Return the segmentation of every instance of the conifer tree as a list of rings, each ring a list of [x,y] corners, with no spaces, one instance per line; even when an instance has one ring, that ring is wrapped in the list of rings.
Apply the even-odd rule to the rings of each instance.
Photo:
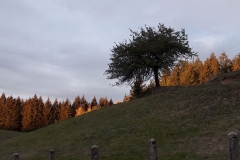
[[[69,115],[68,112],[69,109],[68,109],[70,105],[70,103],[68,99],[65,101],[61,102],[59,114],[59,119],[60,121],[68,119],[69,116],[67,115]]]
[[[4,129],[18,131],[22,130],[21,129],[21,123],[22,117],[21,113],[22,107],[20,98],[15,99],[11,96],[7,98],[5,105],[6,110],[5,114],[5,118]]]
[[[210,74],[212,77],[215,76],[220,73],[220,66],[219,62],[214,53],[212,53],[209,58],[209,65],[211,69],[210,70]]]
[[[218,74],[220,73],[220,66],[219,62],[214,53],[212,53],[209,58],[207,58],[200,70],[200,81],[201,83],[205,83],[209,81],[209,80],[213,78]]]
[[[2,128],[3,130],[5,118],[4,116],[5,108],[6,98],[5,93],[2,93],[1,97],[0,98],[0,128]]]
[[[201,84],[205,83],[209,81],[209,77],[211,76],[210,73],[209,68],[210,70],[210,67],[208,61],[209,61],[207,57],[206,61],[205,61],[201,64],[199,66],[200,75],[199,78]]]
[[[196,80],[196,85],[202,84],[201,83],[200,78],[201,74],[200,71],[201,73],[201,68],[203,65],[202,61],[199,59],[199,57],[197,57],[197,58],[194,62],[193,60],[194,71],[196,72],[197,76],[195,80]]]
[[[104,107],[105,107],[109,106],[109,102],[107,97],[105,97],[104,100]]]
[[[32,98],[29,98],[29,99],[25,101],[24,106],[22,112],[23,117],[22,120],[22,131],[31,131],[36,129],[36,126],[35,121],[37,113],[36,106],[34,106],[34,102],[33,102]]]
[[[75,117],[76,113],[76,110],[75,109],[71,104],[70,102],[69,109],[68,114],[69,112],[68,116],[70,116],[67,118],[71,118]]]
[[[60,115],[59,117],[60,110],[61,102],[58,102],[58,100],[56,98],[52,106],[53,112],[53,120],[54,118],[53,123],[56,123],[60,121]]]
[[[235,71],[240,70],[240,53],[238,53],[232,60],[232,61],[233,69],[232,67],[233,71]]]
[[[60,108],[59,117],[60,121],[68,119],[74,117],[76,113],[76,111],[72,105],[71,104],[68,98],[67,98],[65,102],[64,100],[61,104]]]
[[[188,85],[188,79],[187,75],[189,64],[189,62],[187,61],[183,61],[181,62],[181,66],[180,81],[180,85],[183,86]]]
[[[194,65],[194,62],[191,62],[189,68],[188,69],[189,71],[188,72],[190,73],[189,78],[189,85],[198,85],[199,83],[199,79],[198,81],[199,77],[199,73],[197,68],[198,67]]]
[[[30,131],[41,128],[44,126],[43,113],[43,108],[44,104],[41,96],[38,98],[36,94],[33,97],[28,100],[27,101],[24,105],[22,112],[23,117],[22,122],[22,131]]]
[[[181,71],[180,64],[177,64],[173,69],[173,70],[170,76],[169,75],[169,80],[170,86],[180,86],[180,75]]]
[[[143,82],[140,76],[138,78],[137,77],[133,86],[131,86],[130,95],[132,98],[139,98],[143,92],[143,90],[144,92],[146,88],[146,84],[143,84]]]
[[[109,106],[114,104],[112,100],[112,99],[111,97],[108,103]]]
[[[36,103],[37,101],[36,107],[37,105],[37,113],[36,124],[37,128],[41,128],[45,126],[44,117],[43,108],[44,110],[44,103],[41,95],[38,99],[36,96],[37,100]]]
[[[232,63],[230,59],[228,57],[224,51],[219,57],[218,60],[219,58],[220,69],[221,73],[227,73],[232,71]]]
[[[80,108],[81,106],[82,101],[81,100],[80,96],[78,95],[75,99],[73,103],[74,104],[72,104],[75,109],[76,110]]]
[[[93,107],[98,105],[96,97],[94,95],[94,97],[91,102],[91,111]]]
[[[43,118],[44,126],[46,126],[54,123],[54,113],[52,105],[50,99],[48,98],[44,105],[43,110]]]
[[[16,100],[15,99],[15,104],[17,115],[16,113],[15,120],[15,126],[17,127],[15,127],[17,131],[21,131],[22,126],[21,121],[22,123],[22,116],[23,118],[22,113],[22,111],[24,103],[23,100],[21,100],[19,96],[18,96]]]
[[[12,96],[11,96],[7,98],[3,109],[3,114],[4,118],[3,125],[3,129],[7,129],[12,130],[13,122],[14,121],[11,114],[15,114],[13,113],[14,105],[14,100]]]
[[[104,107],[105,102],[104,104],[104,98],[100,97],[99,102],[100,103],[98,103],[101,108]]]
[[[84,110],[85,111],[89,110],[88,109],[88,102],[86,100],[84,95],[82,95],[81,102],[81,106]]]

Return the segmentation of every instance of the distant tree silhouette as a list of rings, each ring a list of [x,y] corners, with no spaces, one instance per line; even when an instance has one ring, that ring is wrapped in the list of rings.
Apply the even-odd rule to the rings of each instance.
[[[114,104],[112,100],[112,99],[111,97],[108,103],[109,106]]]

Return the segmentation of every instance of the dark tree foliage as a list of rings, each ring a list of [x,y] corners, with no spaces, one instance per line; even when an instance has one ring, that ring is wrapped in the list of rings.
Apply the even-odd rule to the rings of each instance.
[[[146,88],[146,87],[145,83],[144,85],[141,79],[140,78],[136,78],[135,82],[134,83],[131,87],[130,94],[131,98],[139,98]]]
[[[114,104],[112,100],[112,99],[111,97],[108,103],[109,106]]]
[[[100,97],[99,102],[100,103],[98,103],[101,108],[104,107],[105,107],[109,106],[109,102],[107,97],[104,98]]]
[[[115,43],[115,46],[111,49],[112,52],[110,60],[113,61],[109,64],[109,69],[105,71],[105,74],[108,75],[107,79],[119,79],[114,85],[121,85],[125,84],[132,85],[139,76],[143,82],[148,80],[154,76],[156,87],[159,87],[159,76],[161,76],[161,70],[173,67],[177,61],[184,58],[188,58],[197,55],[197,53],[192,52],[187,40],[187,36],[184,29],[181,29],[181,31],[174,31],[174,29],[165,27],[164,24],[159,24],[157,28],[144,26],[146,27],[144,28],[141,27],[139,32],[135,32],[130,29],[132,39],[128,41],[126,40],[121,43]]]
[[[233,67],[232,62],[228,57],[226,53],[224,51],[219,57],[220,72],[222,73],[226,73],[231,72]]]
[[[68,98],[67,97],[66,101],[64,101],[61,103],[59,115],[60,121],[68,119],[74,117],[76,113],[76,111],[72,105],[71,104]]]
[[[3,92],[0,98],[0,128],[2,129],[4,127],[4,123],[5,119],[4,114],[5,109],[4,109],[6,101],[6,97],[4,93]]]
[[[81,108],[81,99],[79,95],[78,95],[75,99],[73,103],[74,104],[72,104],[75,109],[75,110],[79,109],[80,106]]]
[[[59,103],[57,99],[56,98],[52,106],[53,110],[53,118],[54,116],[53,120],[54,118],[54,123],[56,123],[60,121],[60,114],[59,116],[61,103],[60,101]]]
[[[4,113],[4,125],[3,129],[19,131],[21,130],[21,108],[22,110],[21,102],[20,98],[16,99],[11,96],[7,98],[5,105],[5,109],[3,113]]]
[[[44,126],[46,126],[54,123],[54,112],[50,99],[48,98],[43,107],[43,118]]]
[[[91,102],[91,110],[92,108],[93,107],[98,105],[96,97],[94,95],[94,97]]]
[[[80,101],[81,106],[84,110],[85,111],[89,110],[88,109],[88,102],[86,100],[84,95],[82,95],[82,97]]]

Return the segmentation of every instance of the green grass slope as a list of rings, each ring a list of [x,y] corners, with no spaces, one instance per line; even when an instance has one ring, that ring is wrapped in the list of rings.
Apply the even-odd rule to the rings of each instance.
[[[16,132],[12,131],[2,130],[0,128],[0,142],[7,140],[14,137],[19,136],[25,134],[22,132]]]
[[[228,160],[228,143],[227,134],[232,131],[239,132],[240,128],[240,82],[224,84],[217,82],[206,85],[187,87],[173,87],[166,89],[160,88],[157,94],[143,98],[97,110],[44,128],[2,141],[0,144],[0,159],[8,160],[13,158],[12,154],[18,151],[22,160],[46,160],[48,156],[48,149],[55,149],[56,160],[86,160],[90,159],[90,149],[93,144],[99,146],[101,160],[144,160],[149,159],[149,149],[148,140],[153,137],[157,142],[158,155],[159,159],[170,160],[182,160],[186,159],[195,160],[211,159]]]

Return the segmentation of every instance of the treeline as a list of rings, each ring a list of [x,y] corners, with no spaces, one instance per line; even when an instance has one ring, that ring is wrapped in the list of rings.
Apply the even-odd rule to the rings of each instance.
[[[39,97],[36,95],[24,101],[20,97],[14,98],[12,96],[6,97],[4,93],[0,96],[0,129],[19,131],[25,132],[35,130],[48,125],[56,123],[60,121],[68,119],[96,109],[108,106],[113,104],[112,99],[108,100],[108,98],[100,98],[98,102],[95,95],[91,102],[87,102],[84,96],[80,97],[79,94],[75,99],[72,105],[69,99],[62,101],[58,101],[57,99],[52,103],[49,98],[44,102],[41,96]]]
[[[172,68],[169,68],[162,70],[161,74],[162,73],[160,81],[160,86],[177,86],[198,85],[203,84],[208,82],[213,79],[217,75],[221,73],[226,73],[234,71],[240,70],[240,53],[236,55],[233,59],[229,59],[226,53],[224,51],[218,58],[216,57],[214,53],[213,53],[204,61],[202,61],[198,58],[194,60],[188,61],[181,61]],[[124,102],[130,101],[131,99],[140,98],[142,97],[149,92],[151,92],[151,90],[155,85],[155,81],[151,81],[149,85],[147,85],[140,79],[142,78],[137,78],[134,83],[131,87],[130,94],[124,96],[123,101]]]
[[[193,85],[197,85],[205,83],[212,79],[218,74],[223,73],[227,73],[233,71],[240,70],[240,53],[236,55],[233,59],[229,59],[226,53],[224,52],[217,58],[214,53],[211,54],[209,58],[207,58],[204,62],[202,61],[198,58],[196,60],[188,61],[180,61],[172,70],[168,69],[163,70],[163,74],[160,83],[161,86],[180,86]]]

